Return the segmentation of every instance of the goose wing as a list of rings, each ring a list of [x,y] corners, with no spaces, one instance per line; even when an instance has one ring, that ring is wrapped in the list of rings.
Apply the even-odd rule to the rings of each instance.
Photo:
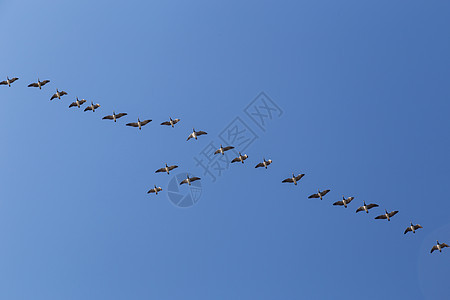
[[[133,123],[135,122],[131,123],[127,123],[126,126],[137,127],[139,127],[138,123]]]
[[[6,85],[9,83],[6,81],[2,81],[1,80],[0,85]]]
[[[50,100],[52,100],[58,97],[59,96],[55,93],[56,94],[53,94]]]
[[[241,160],[239,159],[241,158],[238,157],[234,158],[231,162],[231,163],[238,162]]]
[[[146,193],[155,193],[155,188],[151,188],[153,189],[151,189]]]
[[[233,146],[228,146],[222,149],[225,151],[226,151],[236,148]]]
[[[295,177],[296,181],[298,181],[306,175],[304,174],[299,174],[299,175]]]
[[[398,213],[398,211],[393,211],[388,214],[390,218],[391,217],[392,217]]]
[[[159,125],[166,125],[170,126],[171,125],[169,121],[164,121],[166,122],[163,122]]]
[[[313,194],[308,197],[309,198],[319,198],[321,197],[317,194]]]
[[[179,167],[177,165],[173,165],[168,167],[169,171],[170,171],[174,169]]]
[[[368,206],[367,204],[367,209],[371,209],[372,208],[380,206],[376,204],[369,204]]]
[[[196,136],[205,135],[208,133],[203,131],[199,131],[195,133],[198,135]]]
[[[29,87],[39,87],[38,83],[32,83],[27,86]]]
[[[108,115],[102,118],[103,119],[113,120],[115,118],[111,115]]]
[[[77,106],[77,103],[76,102],[72,102],[69,106],[69,108],[76,106]]]
[[[193,139],[193,133],[192,133],[188,136],[187,141],[191,139],[192,137]]]
[[[166,169],[165,168],[162,168],[158,169],[154,172],[157,173],[162,172],[166,172]]]
[[[86,101],[85,99],[80,99],[82,100],[79,100],[80,105],[84,104]]]
[[[260,163],[256,165],[255,168],[264,167],[264,164],[262,163]]]
[[[9,80],[10,82],[11,83],[12,83],[19,79],[20,78],[15,77]]]
[[[85,112],[91,110],[92,110],[92,106],[89,106],[85,108],[84,111]]]
[[[181,119],[176,119],[172,120],[174,124],[178,123],[180,120]]]
[[[64,91],[61,91],[60,94],[60,96],[67,95],[68,93]]]
[[[187,181],[189,180],[185,179],[179,183],[181,184],[180,185],[187,183],[189,182]]]
[[[287,178],[283,180],[282,183],[291,183],[295,181],[291,178]]]
[[[356,213],[362,211],[364,211],[364,207],[362,206],[360,206],[356,211]]]
[[[141,121],[141,126],[143,126],[147,124],[153,120],[143,120],[145,121]]]
[[[405,234],[410,231],[412,231],[412,230],[409,225],[404,232],[404,234]]]
[[[449,247],[446,243],[442,243],[441,245],[440,243],[441,248],[444,248]]]
[[[434,245],[431,249],[430,253],[434,253],[432,252],[439,249],[438,248],[437,245]]]
[[[191,180],[189,181],[193,182],[202,179],[198,177],[193,177],[189,179]]]
[[[94,109],[96,109],[100,107],[100,104],[94,104],[93,107],[94,105]]]
[[[41,82],[41,86],[43,86],[51,81],[49,80],[45,80]]]
[[[345,204],[344,203],[341,199],[341,201],[336,201],[338,202],[333,203],[333,205],[337,205],[341,206]]]
[[[376,216],[375,219],[387,219],[387,217],[384,213],[383,215]]]
[[[163,190],[162,189],[161,187],[157,187],[158,192]]]
[[[120,118],[127,115],[127,113],[118,113],[120,114],[116,114],[116,119]]]
[[[321,192],[322,197],[323,196],[327,194],[327,193],[331,191],[329,190],[325,190]]]
[[[221,149],[219,149],[214,152],[215,155],[221,152]]]
[[[420,225],[418,224],[416,225],[414,225],[414,229],[416,230],[420,228],[424,228]]]

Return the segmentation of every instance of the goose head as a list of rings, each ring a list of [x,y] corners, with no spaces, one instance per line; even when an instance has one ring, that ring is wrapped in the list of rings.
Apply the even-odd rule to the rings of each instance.
[[[173,121],[171,117],[169,118],[171,122],[172,121]]]
[[[387,210],[385,208],[385,213],[388,214]]]
[[[364,205],[362,206],[366,206],[366,204],[364,200],[363,203]]]
[[[113,115],[115,115],[115,111],[113,109]]]
[[[193,132],[195,132],[195,129],[193,127]]]
[[[166,169],[168,167],[167,163],[165,163]]]
[[[293,172],[292,175],[293,179],[295,176]]]
[[[138,117],[138,122],[140,122],[140,119]]]

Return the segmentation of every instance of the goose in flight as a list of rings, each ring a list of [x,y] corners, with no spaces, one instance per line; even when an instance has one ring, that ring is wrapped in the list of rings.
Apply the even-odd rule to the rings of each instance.
[[[223,156],[224,154],[224,152],[235,148],[232,146],[223,147],[222,144],[221,144],[219,149],[214,152],[215,155],[221,153]]]
[[[56,89],[56,93],[52,95],[52,96],[50,100],[52,100],[56,98],[61,99],[62,95],[63,96],[68,94],[64,91],[58,91],[58,89]]]
[[[330,192],[330,190],[326,190],[322,191],[318,190],[318,193],[310,195],[308,198],[320,198],[321,201],[323,197],[324,196],[329,192]]]
[[[10,80],[8,76],[7,79],[5,81],[1,81],[0,84],[1,85],[9,85],[7,86],[11,87],[11,84],[20,78],[15,77],[11,79]]]
[[[41,82],[38,77],[38,81],[36,83],[32,83],[27,86],[30,87],[39,87],[40,90],[45,84],[46,84],[50,82],[50,80],[45,80]]]
[[[178,166],[176,165],[168,166],[166,162],[165,167],[159,169],[155,171],[155,173],[164,172],[166,172],[168,175],[170,172],[170,171],[176,168],[178,168]]]
[[[409,232],[410,231],[414,232],[413,233],[420,228],[424,228],[422,226],[418,224],[414,225],[413,224],[411,221],[410,226],[407,227],[404,233],[405,234]]]
[[[344,206],[346,209],[347,207],[347,206],[354,198],[355,197],[350,197],[346,198],[343,196],[342,195],[342,200],[340,201],[336,201],[338,202],[333,203],[333,205]]]
[[[364,200],[364,205],[359,207],[356,211],[356,213],[360,212],[361,211],[366,211],[364,212],[369,213],[369,210],[375,207],[376,207],[380,206],[376,204],[372,204],[366,205],[365,201]]]
[[[436,240],[437,244],[434,246],[433,246],[430,252],[431,253],[433,253],[433,251],[438,250],[440,251],[438,252],[442,252],[442,249],[448,247],[450,247],[445,243],[441,243],[441,244],[437,241]]]
[[[148,119],[150,120],[139,121],[141,120],[138,117],[138,122],[132,123],[127,123],[126,126],[137,127],[138,127],[140,131],[141,129],[141,127],[146,125],[147,124],[153,120]]]
[[[297,185],[297,182],[306,174],[300,174],[296,176],[292,172],[292,177],[290,178],[285,179],[281,182],[284,183],[294,183],[294,185]]]
[[[157,196],[158,192],[162,191],[162,188],[160,187],[156,187],[158,186],[154,185],[154,188],[150,189],[147,193],[155,193]]]
[[[201,135],[206,135],[207,133],[208,132],[200,131],[195,131],[194,127],[193,129],[193,132],[191,133],[187,139],[187,141],[191,139],[191,138],[195,138],[193,139],[197,140],[197,137]]]
[[[387,219],[389,221],[391,220],[389,219],[398,213],[398,211],[387,212],[387,210],[385,210],[385,214],[380,215],[374,218],[377,219]]]
[[[79,107],[87,101],[84,99],[79,100],[78,97],[77,97],[75,102],[72,102],[69,106],[69,108],[76,106],[79,108],[81,108]]]
[[[173,126],[181,120],[179,119],[174,119],[174,121],[171,117],[169,121],[162,122],[160,125],[164,125],[171,126],[173,128],[175,127]]]
[[[263,162],[256,165],[255,168],[264,167],[266,169],[267,169],[267,165],[268,167],[272,162],[272,160],[270,159],[266,161],[264,157],[263,159]]]
[[[190,178],[188,174],[187,177],[187,178],[180,182],[180,185],[187,183],[189,185],[191,185],[191,181],[192,182],[202,179],[198,177],[194,177]]]
[[[93,103],[91,100],[91,105],[85,108],[84,111],[85,112],[91,110],[94,112],[96,111],[94,110],[98,108],[101,106],[97,103],[98,104],[93,104]]]
[[[239,151],[239,156],[235,158],[230,162],[232,163],[237,162],[241,162],[243,165],[244,161],[245,160],[248,158],[248,155],[244,154],[246,155],[241,155],[241,154]]]
[[[122,117],[127,115],[127,113],[121,113],[115,114],[114,110],[112,115],[108,115],[102,118],[103,119],[114,120],[115,123],[116,121],[116,120]]]

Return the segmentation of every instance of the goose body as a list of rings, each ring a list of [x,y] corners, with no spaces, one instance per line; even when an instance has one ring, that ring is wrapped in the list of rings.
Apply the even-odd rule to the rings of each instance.
[[[180,182],[180,185],[188,183],[187,184],[190,186],[192,182],[202,179],[198,177],[194,177],[190,178],[188,174],[187,177],[187,178]]]
[[[361,211],[365,211],[367,214],[369,211],[369,210],[375,207],[376,207],[380,206],[376,204],[368,204],[367,206],[364,200],[364,205],[359,207],[356,211],[356,213],[360,212]]]
[[[20,78],[15,77],[10,79],[9,78],[10,77],[7,77],[7,79],[4,81],[0,82],[0,85],[9,85],[7,86],[11,87],[11,84]]]
[[[207,132],[201,131],[195,131],[194,127],[193,129],[193,132],[188,136],[187,141],[191,139],[191,138],[195,138],[193,139],[197,140],[198,136],[205,135],[207,134]]]
[[[338,202],[333,203],[333,205],[344,206],[346,209],[347,207],[347,206],[354,198],[355,197],[350,197],[346,198],[343,196],[342,195],[342,200],[340,201],[336,201]]]
[[[222,147],[224,146],[220,145],[220,148],[214,152],[215,155],[220,153],[220,154],[224,155],[224,152],[228,151],[232,149],[234,149],[234,147],[232,146]]]
[[[408,226],[404,232],[404,234],[408,233],[410,231],[414,233],[415,233],[415,231],[421,228],[423,228],[422,226],[418,224],[414,225],[413,224],[411,221],[410,226]]]
[[[317,190],[319,191],[315,194],[310,195],[308,198],[320,198],[321,201],[323,199],[323,195],[324,196],[329,192],[331,191],[328,189],[323,191]]]
[[[397,211],[387,212],[389,211],[385,210],[385,214],[380,215],[374,218],[377,219],[388,219],[386,220],[390,221],[390,217],[391,218],[399,212]]]
[[[433,246],[430,252],[431,253],[432,253],[436,250],[439,250],[437,251],[442,252],[442,249],[448,247],[450,247],[445,243],[440,243],[437,241],[436,240],[437,244],[434,246]]]
[[[52,95],[53,96],[49,99],[52,100],[56,98],[61,99],[62,95],[63,96],[68,94],[64,91],[58,91],[58,89],[56,89],[56,93]]]
[[[103,119],[115,120],[113,121],[116,122],[116,120],[122,117],[127,115],[127,113],[121,113],[115,114],[114,110],[112,115],[109,115],[102,118]]]
[[[82,107],[80,106],[86,102],[86,100],[84,99],[79,100],[78,97],[77,97],[75,102],[72,102],[69,106],[69,108],[76,106],[79,108]]]
[[[140,131],[143,125],[144,126],[153,120],[148,119],[150,120],[139,121],[141,120],[138,117],[138,122],[132,123],[127,123],[126,126],[137,127],[138,127]]]
[[[93,104],[92,100],[91,102],[91,105],[85,108],[84,111],[85,112],[91,110],[94,112],[96,111],[94,110],[100,107],[100,104],[96,103],[98,104]]]
[[[176,168],[178,168],[178,166],[176,165],[169,166],[166,164],[164,165],[166,166],[155,171],[155,173],[166,172],[168,175],[170,172],[170,171]]]
[[[235,158],[230,162],[232,163],[237,162],[241,162],[243,165],[244,161],[248,158],[248,155],[244,154],[246,155],[241,155],[240,151],[239,154],[239,156]]]
[[[173,128],[175,127],[173,126],[181,120],[179,119],[173,119],[171,117],[169,121],[162,122],[160,125],[164,125],[171,126]]]
[[[300,174],[296,176],[292,172],[292,177],[291,178],[287,178],[282,181],[282,183],[294,183],[294,185],[297,185],[297,182],[306,174]]]
[[[266,170],[267,168],[272,162],[272,160],[270,159],[266,161],[265,158],[263,158],[263,162],[256,165],[255,168],[264,167]]]
[[[154,188],[150,189],[147,193],[155,193],[157,196],[158,192],[162,191],[162,188],[161,187],[157,187],[155,184]]]
[[[51,81],[49,80],[45,80],[41,82],[38,77],[38,81],[36,83],[32,83],[27,86],[30,87],[38,87],[40,89],[45,85]]]

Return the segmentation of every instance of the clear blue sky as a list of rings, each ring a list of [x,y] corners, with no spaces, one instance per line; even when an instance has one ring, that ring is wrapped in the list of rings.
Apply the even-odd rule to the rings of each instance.
[[[450,243],[450,203],[446,190],[450,177],[449,152],[450,2],[408,0],[382,1],[162,1],[152,3],[145,1],[0,1],[1,53],[0,78],[21,77],[11,88],[0,86],[0,183],[0,299],[319,299],[418,299],[449,295],[448,277],[450,250],[429,254],[436,240]],[[243,110],[263,90],[284,112],[272,120],[264,131],[252,125],[258,137],[245,152],[250,156],[244,165],[233,165],[214,182],[204,175],[193,159],[237,116],[251,125]],[[180,165],[176,173],[189,172],[202,178],[202,198],[191,208],[177,208],[167,198],[167,185],[172,176],[153,173],[166,162]],[[77,96],[103,105],[94,113],[67,107]],[[139,117],[154,119],[142,131],[123,125]],[[354,213],[363,200],[381,205],[369,214]],[[280,183],[293,172],[306,174],[298,186]],[[386,209],[401,211],[389,222],[372,218]],[[100,118],[114,110],[130,114],[115,123]],[[356,197],[347,209],[331,205],[343,195]],[[196,141],[185,141],[193,127],[210,133]],[[332,189],[323,201],[306,197],[319,189]],[[411,220],[424,226],[415,234],[402,235]],[[41,90],[25,86],[38,78],[52,81]],[[171,116],[182,120],[174,129],[158,125]],[[48,101],[57,87],[70,93],[61,100]],[[264,157],[274,160],[268,170],[253,168]],[[158,196],[145,194],[155,183],[165,190]]]

